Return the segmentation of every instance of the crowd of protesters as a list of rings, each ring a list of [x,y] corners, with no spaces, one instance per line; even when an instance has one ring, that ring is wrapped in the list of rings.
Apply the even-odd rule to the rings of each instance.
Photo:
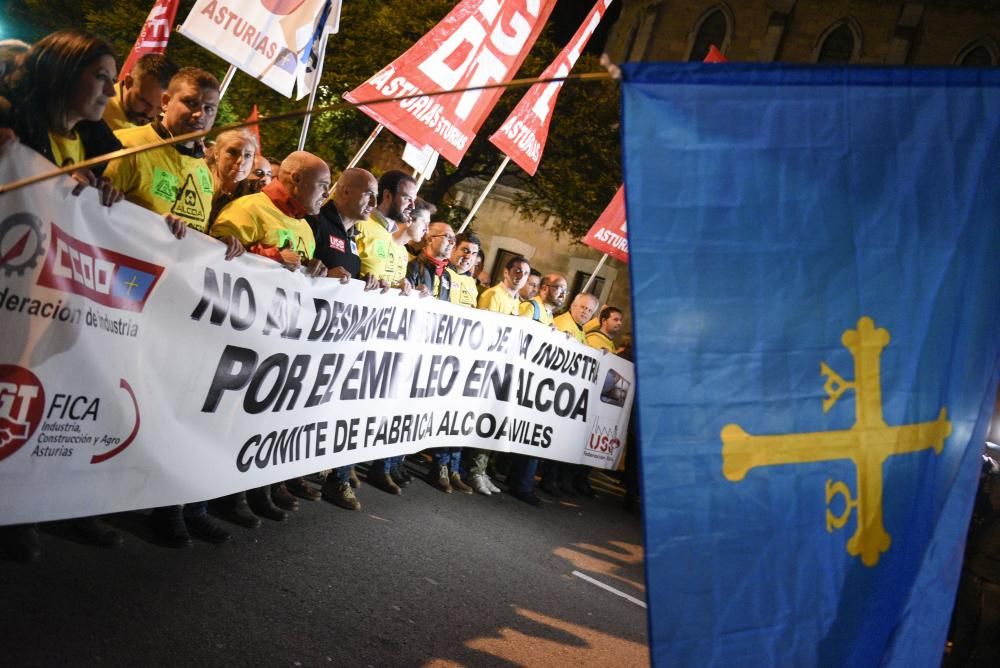
[[[530,319],[566,332],[567,338],[611,353],[631,354],[620,345],[621,310],[613,306],[599,307],[597,296],[581,292],[567,305],[567,279],[561,273],[537,271],[524,256],[506,261],[500,282],[487,287],[482,241],[472,230],[457,234],[449,224],[435,219],[436,206],[417,197],[417,183],[410,175],[393,169],[379,177],[361,168],[344,169],[334,185],[330,167],[320,156],[298,150],[277,161],[261,154],[256,135],[245,130],[224,131],[210,143],[197,139],[167,144],[165,139],[212,130],[220,102],[220,81],[197,67],[178,67],[163,55],[145,55],[119,83],[114,53],[105,41],[83,30],[66,30],[49,35],[31,46],[21,43],[0,44],[0,147],[19,140],[61,168],[126,147],[157,145],[151,149],[74,173],[76,195],[88,188],[98,189],[101,202],[109,207],[124,199],[160,215],[176,238],[202,233],[220,241],[220,252],[228,261],[247,252],[265,256],[290,270],[344,282],[358,280],[377,295],[394,288],[414,299],[435,299]],[[231,533],[215,516],[252,529],[266,520],[284,521],[305,501],[325,500],[344,509],[359,510],[359,477],[351,465],[212,500],[189,504],[152,510],[150,524],[165,546],[190,547],[193,537],[213,543],[226,543]],[[498,466],[492,453],[471,448],[432,448],[427,482],[444,493],[493,495],[502,492],[493,478]],[[540,489],[551,496],[594,496],[588,467],[545,461]],[[403,456],[367,463],[365,478],[371,487],[397,496],[415,477]],[[511,454],[504,482],[509,494],[536,507],[540,501],[534,490],[538,459]],[[41,552],[37,526],[6,527],[3,544],[14,558],[32,559]],[[107,547],[120,545],[123,536],[96,517],[73,521],[85,540]],[[638,498],[637,477],[630,475],[627,501],[634,510]]]

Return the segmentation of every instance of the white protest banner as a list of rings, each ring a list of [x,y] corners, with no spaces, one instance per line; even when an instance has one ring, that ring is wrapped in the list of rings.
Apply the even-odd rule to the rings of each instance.
[[[416,171],[415,174],[419,174],[424,180],[429,180],[432,176],[437,164],[438,158],[437,152],[432,147],[427,147],[421,148],[406,142],[402,156],[402,160]]]
[[[534,321],[466,308],[437,300],[363,292],[361,283],[309,278],[253,254],[225,262],[222,244],[192,230],[181,242],[172,237],[160,217],[126,202],[103,208],[91,187],[75,198],[72,180],[54,178],[0,197],[0,312],[4,335],[0,340],[0,524],[40,521],[198,501],[338,466],[438,447],[478,447],[612,469],[621,455],[634,388],[632,363],[584,346]],[[50,168],[42,158],[18,144],[7,147],[0,158],[0,184]]]
[[[286,96],[291,97],[294,85],[309,65],[312,46],[324,29],[319,24],[325,17],[334,16],[339,23],[340,0],[257,0],[237,3],[224,0],[197,0],[178,31],[196,43]],[[300,98],[309,92],[300,89]]]

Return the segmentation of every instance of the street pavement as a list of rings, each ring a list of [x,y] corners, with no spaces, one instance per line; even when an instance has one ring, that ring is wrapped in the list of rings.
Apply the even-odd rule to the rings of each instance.
[[[80,543],[65,522],[42,525],[43,557],[28,565],[0,559],[0,666],[426,666],[434,668],[461,666],[639,666],[648,665],[641,520],[621,508],[621,490],[611,477],[595,472],[596,499],[554,500],[540,493],[545,502],[537,509],[504,494],[488,497],[442,493],[418,478],[397,497],[365,485],[358,491],[362,512],[348,512],[323,501],[307,502],[284,523],[268,522],[255,531],[228,525],[234,538],[222,547],[196,541],[192,549],[174,550],[157,545],[142,513],[122,513],[107,520],[126,534],[125,546],[109,551]],[[412,472],[424,471],[421,457],[410,457]]]

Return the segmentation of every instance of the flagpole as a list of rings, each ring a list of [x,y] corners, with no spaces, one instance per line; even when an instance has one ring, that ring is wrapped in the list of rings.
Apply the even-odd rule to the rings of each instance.
[[[466,217],[457,233],[463,233],[469,225],[483,203],[485,199],[495,185],[504,170],[510,161],[510,157],[506,155],[502,162]]]
[[[385,126],[379,123],[350,162],[345,169],[355,168],[365,153],[370,147],[383,129]]]
[[[319,87],[324,65],[329,34],[324,28],[319,47],[319,56],[317,64],[317,71],[314,85],[309,97],[308,104],[309,109],[313,108]],[[310,126],[312,115],[304,116],[303,125],[300,136],[298,146],[299,151],[304,150],[307,134]]]
[[[226,91],[232,80],[237,70],[236,66],[231,64],[229,68],[220,85],[220,92],[219,96],[220,100],[224,96]]]
[[[596,279],[600,271],[608,259],[609,255],[605,253],[600,260],[594,270],[591,274],[587,282],[581,291],[583,293],[587,293]]]
[[[435,151],[431,151],[425,163],[423,168],[420,172],[419,178],[417,179],[416,186],[418,192],[423,183],[426,179],[426,174],[431,164],[439,154]]]

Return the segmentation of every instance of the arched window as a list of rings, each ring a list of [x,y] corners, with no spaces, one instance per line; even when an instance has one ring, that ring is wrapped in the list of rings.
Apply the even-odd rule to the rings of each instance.
[[[981,38],[972,42],[964,47],[955,58],[955,64],[963,66],[982,67],[995,66],[998,62],[998,49],[996,43],[987,38]]]
[[[688,62],[701,62],[708,53],[710,45],[714,45],[725,53],[732,33],[733,17],[731,11],[723,5],[718,5],[706,11],[699,19],[689,39]]]
[[[833,64],[845,64],[858,61],[861,51],[861,35],[860,28],[853,19],[847,18],[839,21],[830,26],[819,39],[817,47],[814,51],[814,59],[816,63]]]

